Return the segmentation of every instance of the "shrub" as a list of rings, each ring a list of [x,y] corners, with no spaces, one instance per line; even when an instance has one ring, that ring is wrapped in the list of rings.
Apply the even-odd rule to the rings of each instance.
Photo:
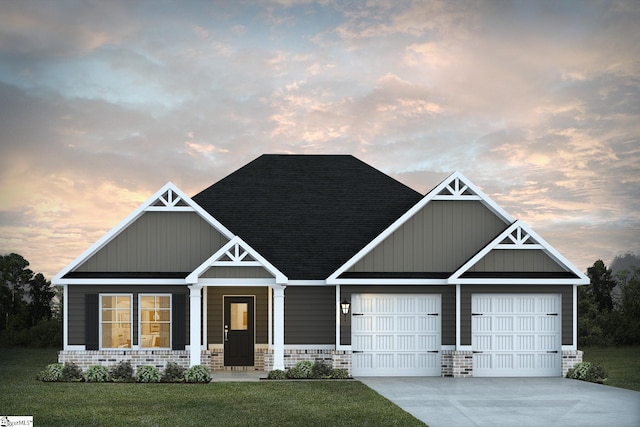
[[[184,380],[185,369],[180,365],[174,362],[168,362],[165,368],[164,373],[161,379],[162,382],[183,382]]]
[[[134,382],[135,380],[133,373],[133,368],[130,361],[121,361],[111,369],[110,373],[111,377],[114,382]]]
[[[46,366],[46,368],[38,374],[37,379],[44,382],[54,382],[62,380],[62,375],[63,365],[59,363],[54,363]]]
[[[313,364],[311,374],[311,378],[324,379],[331,378],[332,372],[333,371],[332,366],[328,363],[322,360],[318,360]]]
[[[335,369],[332,371],[331,378],[334,379],[346,379],[350,378],[347,370],[345,369]]]
[[[62,376],[61,381],[72,381],[74,382],[83,381],[82,369],[73,362],[66,362],[62,370]]]
[[[186,370],[184,374],[185,381],[188,383],[208,383],[211,381],[211,377],[209,373],[209,369],[202,365],[195,365]]]
[[[306,379],[311,377],[312,371],[313,363],[309,361],[301,361],[296,364],[296,366],[292,368],[287,371],[287,378],[294,379]]]
[[[143,383],[149,383],[160,382],[162,375],[160,371],[154,366],[148,365],[138,366],[137,370],[136,381]]]
[[[110,379],[109,370],[105,366],[97,365],[93,365],[88,368],[84,375],[85,381],[88,382],[109,382],[111,378]]]
[[[600,383],[602,384],[607,378],[607,372],[601,365],[597,364],[592,364],[589,362],[582,362],[569,369],[566,378],[581,380],[591,382]]]
[[[287,379],[287,375],[284,370],[277,369],[269,372],[267,377],[268,379],[277,380]]]

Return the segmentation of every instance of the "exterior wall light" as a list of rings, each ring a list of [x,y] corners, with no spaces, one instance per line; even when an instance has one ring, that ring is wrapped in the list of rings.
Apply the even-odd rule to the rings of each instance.
[[[350,307],[350,303],[345,299],[340,303],[342,314],[346,317],[349,313]]]

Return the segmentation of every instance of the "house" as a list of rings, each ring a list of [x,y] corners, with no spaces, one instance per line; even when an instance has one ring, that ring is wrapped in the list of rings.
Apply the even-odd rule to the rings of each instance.
[[[577,348],[577,286],[587,284],[589,279],[533,230],[506,212],[461,173],[455,172],[424,196],[350,155],[263,155],[191,198],[170,182],[54,277],[53,283],[64,287],[64,348],[59,354],[59,362],[72,361],[84,367],[94,364],[112,365],[121,360],[163,367],[169,359],[185,365],[206,364],[215,369],[259,370],[286,369],[301,360],[322,359],[357,376],[561,376],[583,356]]]

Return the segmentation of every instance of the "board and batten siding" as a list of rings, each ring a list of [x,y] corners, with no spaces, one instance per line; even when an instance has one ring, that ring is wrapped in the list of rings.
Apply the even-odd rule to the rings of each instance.
[[[199,277],[204,278],[238,278],[242,279],[257,278],[273,278],[273,275],[261,267],[254,266],[244,267],[225,267],[215,266],[210,268]]]
[[[254,319],[255,325],[255,339],[257,344],[268,344],[269,306],[269,287],[212,287],[207,287],[207,344],[223,344],[224,334],[224,296],[255,296],[255,306],[254,304],[255,315]]]
[[[352,301],[351,295],[367,293],[374,294],[441,294],[441,345],[455,345],[456,329],[455,300],[456,302],[455,286],[405,286],[399,285],[395,286],[379,285],[342,285],[340,289],[340,300]],[[340,315],[340,345],[351,345],[351,313],[347,316]]]
[[[543,251],[539,249],[516,250],[506,249],[495,249],[488,253],[468,270],[468,272],[566,272],[563,268]]]
[[[471,298],[472,294],[561,294],[561,303],[562,311],[561,315],[562,327],[562,345],[573,345],[573,287],[569,285],[461,285],[461,345],[472,345],[472,318],[471,314],[472,310]]]
[[[229,241],[195,212],[146,212],[75,270],[79,272],[191,272]]]
[[[507,227],[506,223],[493,213],[479,201],[443,201],[435,200],[428,203],[411,218],[353,266],[348,272],[453,272],[469,259]]]
[[[133,294],[132,320],[133,330],[133,340],[132,345],[138,345],[138,294],[181,294],[186,296],[186,306],[184,312],[183,326],[185,325],[184,335],[187,345],[189,342],[189,315],[188,298],[189,292],[186,286],[155,286],[151,285],[141,286],[115,285],[68,285],[68,301],[64,302],[68,305],[68,345],[86,345],[85,340],[85,335],[87,324],[85,308],[86,295],[95,294]]]
[[[335,286],[288,286],[285,290],[285,344],[313,345],[322,344],[335,344],[336,326],[336,314],[337,306],[335,302]]]

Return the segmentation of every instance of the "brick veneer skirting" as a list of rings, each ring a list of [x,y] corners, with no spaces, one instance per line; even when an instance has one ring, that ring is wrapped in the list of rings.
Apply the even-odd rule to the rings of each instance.
[[[575,365],[582,362],[583,352],[579,350],[575,351],[562,351],[562,377],[566,377],[568,370],[572,368]]]
[[[174,362],[185,368],[189,368],[190,362],[190,352],[182,350],[110,350],[64,351],[59,351],[58,358],[59,363],[72,362],[84,370],[93,365],[100,365],[110,367],[116,365],[122,361],[130,361],[135,370],[138,366],[147,365],[151,365],[162,370],[168,362]],[[201,364],[205,366],[211,366],[211,353],[208,351],[202,351],[201,358]]]

